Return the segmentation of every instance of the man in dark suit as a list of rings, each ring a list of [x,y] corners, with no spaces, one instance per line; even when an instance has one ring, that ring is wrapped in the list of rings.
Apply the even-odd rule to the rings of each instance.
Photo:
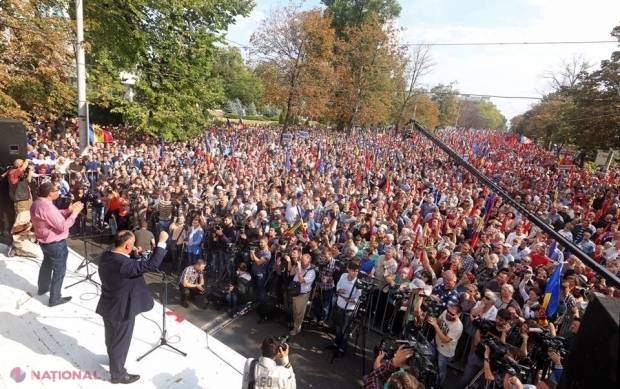
[[[157,247],[148,261],[138,261],[131,258],[130,254],[134,251],[135,237],[131,231],[119,231],[115,238],[114,248],[102,254],[99,266],[99,272],[102,285],[102,293],[97,307],[96,312],[102,316],[104,321],[106,347],[110,362],[111,382],[127,384],[137,381],[141,376],[127,373],[124,367],[132,336],[136,315],[151,310],[154,305],[153,299],[142,275],[146,272],[157,270],[166,253],[166,243],[169,235],[164,231],[160,232]]]

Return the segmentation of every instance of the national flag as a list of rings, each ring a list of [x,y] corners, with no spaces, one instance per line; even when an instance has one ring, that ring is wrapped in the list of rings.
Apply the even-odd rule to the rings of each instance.
[[[491,211],[495,204],[497,200],[497,195],[494,193],[492,193],[487,200],[484,209],[484,222],[488,221]]]
[[[290,171],[291,167],[291,157],[290,148],[287,148],[285,153],[284,168],[287,172]]]
[[[560,303],[561,275],[563,264],[564,263],[560,263],[555,269],[547,283],[543,300],[542,308],[545,309],[547,317],[551,317],[558,310]]]
[[[533,140],[523,135],[520,135],[519,143],[526,145],[528,144],[532,144],[533,142]]]
[[[93,125],[94,135],[93,142],[96,143],[104,143],[105,139],[104,132],[98,125]]]

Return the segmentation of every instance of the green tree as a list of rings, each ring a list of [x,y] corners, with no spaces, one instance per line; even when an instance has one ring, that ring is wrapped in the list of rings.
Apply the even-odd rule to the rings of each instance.
[[[484,120],[484,128],[496,129],[500,130],[506,128],[506,119],[496,106],[492,102],[487,100],[484,100],[477,103],[480,114]]]
[[[219,50],[215,45],[221,32],[226,30],[237,16],[247,16],[254,5],[253,0],[173,0],[164,2],[151,0],[111,0],[103,2],[85,2],[86,38],[89,50],[87,54],[88,73],[96,75],[89,84],[89,99],[96,104],[108,105],[113,112],[121,113],[126,121],[134,125],[141,131],[170,138],[182,138],[198,133],[209,116],[208,110],[221,105],[226,99],[226,89],[221,77],[214,72],[214,64]],[[137,75],[134,101],[128,101],[119,96],[123,86],[118,76],[122,70]],[[113,97],[106,95],[101,91],[114,91]]]
[[[223,84],[226,99],[238,99],[245,105],[258,102],[262,96],[264,88],[260,79],[244,62],[240,50],[237,48],[216,48],[213,72],[214,76],[220,78]]]
[[[448,85],[439,84],[431,89],[430,94],[431,92],[432,100],[438,105],[439,111],[439,127],[453,126],[453,125],[457,124],[459,113],[459,108],[458,91],[454,89],[452,84]]]
[[[397,0],[322,0],[321,2],[327,7],[327,11],[331,16],[333,21],[332,24],[338,36],[343,36],[347,28],[359,26],[373,18],[377,18],[378,23],[383,24],[390,20],[397,18],[400,15],[401,7]]]
[[[610,58],[602,61],[599,69],[589,74],[580,76],[581,81],[568,92],[574,103],[574,107],[569,118],[573,126],[575,142],[580,150],[584,151],[588,157],[593,157],[597,149],[620,148],[620,49],[612,53]],[[611,35],[620,42],[620,24],[612,30]]]
[[[257,63],[257,71],[264,83],[270,87],[263,100],[264,103],[278,105],[284,109],[284,126],[289,126],[297,116],[315,117],[322,113],[330,95],[333,79],[331,63],[332,51],[334,44],[334,34],[330,26],[331,20],[323,15],[321,10],[302,11],[294,6],[281,9],[271,14],[251,37],[253,48],[251,53]]]
[[[512,130],[530,136],[539,138],[549,146],[553,144],[563,145],[569,144],[584,152],[587,158],[594,157],[596,149],[620,148],[620,51],[614,51],[609,60],[603,60],[599,70],[587,72],[588,65],[574,60],[565,64],[561,71],[551,79],[556,90],[548,95],[539,103],[519,117],[512,119]],[[620,26],[615,26],[611,35],[620,41]]]
[[[15,118],[26,120],[28,116],[39,118],[54,118],[65,113],[74,112],[75,92],[72,82],[74,71],[73,37],[69,20],[52,12],[55,1],[36,1],[2,0],[0,6],[0,116]]]
[[[329,106],[331,119],[336,123],[338,129],[347,129],[354,125],[374,125],[387,123],[393,110],[393,100],[397,89],[397,85],[402,82],[402,74],[398,74],[398,70],[402,68],[402,56],[397,41],[395,31],[380,22],[379,18],[373,18],[359,26],[348,28],[345,32],[346,38],[338,39],[336,44],[334,65],[338,87],[336,88]]]

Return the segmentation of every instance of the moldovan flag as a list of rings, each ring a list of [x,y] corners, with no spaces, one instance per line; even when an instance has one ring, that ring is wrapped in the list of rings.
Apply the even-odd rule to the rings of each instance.
[[[548,281],[546,287],[542,307],[545,309],[547,317],[550,317],[557,311],[560,304],[561,273],[562,271],[563,263],[560,263],[555,269]]]

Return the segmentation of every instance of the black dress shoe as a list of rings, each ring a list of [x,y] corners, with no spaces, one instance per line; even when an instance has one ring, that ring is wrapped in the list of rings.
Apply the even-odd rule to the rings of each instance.
[[[49,306],[51,307],[63,304],[68,302],[71,301],[72,297],[70,296],[66,296],[68,297],[61,297],[60,300],[53,302],[49,302]]]
[[[124,376],[113,378],[111,378],[111,383],[114,384],[129,384],[134,382],[140,379],[140,375],[130,374],[125,374]]]

